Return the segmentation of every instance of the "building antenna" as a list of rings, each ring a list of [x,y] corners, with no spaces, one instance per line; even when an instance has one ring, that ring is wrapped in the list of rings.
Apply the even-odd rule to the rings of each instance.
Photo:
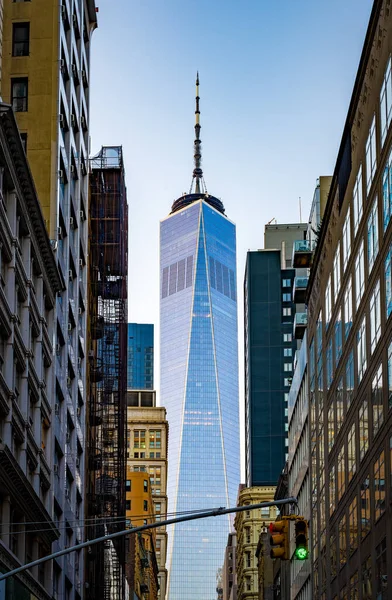
[[[300,223],[302,223],[302,212],[301,201],[301,197],[299,197],[299,211],[300,219]]]
[[[204,182],[203,173],[201,166],[201,148],[200,131],[201,127],[200,123],[199,92],[199,74],[197,71],[196,82],[196,101],[195,120],[195,124],[194,129],[195,129],[194,152],[194,167],[190,193],[192,192],[193,182],[195,180],[195,193],[207,193],[206,187]]]

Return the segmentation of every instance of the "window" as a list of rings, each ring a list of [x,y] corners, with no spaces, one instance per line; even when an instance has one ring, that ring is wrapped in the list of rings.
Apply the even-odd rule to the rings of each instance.
[[[347,535],[346,522],[346,518],[345,513],[341,518],[339,522],[339,546],[340,564],[341,568],[346,562],[347,558]]]
[[[334,444],[335,434],[335,423],[334,404],[332,403],[328,411],[328,449],[331,450]],[[334,480],[335,478],[335,473],[333,476]]]
[[[375,172],[376,168],[376,136],[375,119],[374,115],[372,122],[369,132],[368,138],[366,144],[366,175],[367,189],[367,193],[369,193]]]
[[[384,538],[380,544],[376,548],[376,597],[378,600],[382,600],[386,599],[388,595],[387,586],[388,577],[387,566],[387,552],[386,539]]]
[[[292,382],[292,378],[284,378],[284,386],[290,387]]]
[[[331,276],[329,276],[326,287],[325,298],[325,310],[326,328],[328,328],[330,320],[332,307],[331,304]]]
[[[380,282],[378,281],[376,285],[370,298],[370,325],[371,347],[371,353],[373,353],[380,338],[381,332],[381,315],[380,292]]]
[[[351,227],[350,220],[350,207],[348,209],[346,217],[343,228],[343,267],[345,271],[350,256],[351,250],[351,232],[350,225]]]
[[[348,436],[348,482],[350,482],[356,471],[356,439],[355,424],[354,422],[349,431]]]
[[[285,372],[290,371],[288,372],[292,371],[292,367],[293,367],[292,363],[284,363],[284,370]]]
[[[369,422],[368,407],[368,403],[367,399],[364,399],[360,407],[359,412],[359,457],[361,462],[369,447]]]
[[[282,282],[282,287],[291,287],[291,280],[289,279],[283,279]]]
[[[148,511],[148,502],[149,501],[145,500],[143,502],[143,509],[145,512]]]
[[[388,406],[390,410],[392,407],[392,344],[390,344],[388,350]]]
[[[126,492],[130,492],[131,490],[131,480],[126,480]]]
[[[149,444],[150,448],[155,448],[160,449],[161,447],[161,430],[151,430],[149,433]]]
[[[354,231],[354,236],[357,232],[359,223],[362,217],[363,211],[362,183],[362,166],[360,166],[356,180],[354,185],[353,196],[353,209]]]
[[[291,316],[291,308],[283,308],[283,316]]]
[[[140,448],[145,449],[146,447],[146,430],[135,430],[134,435],[134,448]]]
[[[384,513],[385,509],[385,464],[384,451],[382,451],[379,456],[375,463],[374,468],[374,482],[375,504],[375,521]]]
[[[384,168],[382,180],[383,206],[383,211],[384,231],[385,231],[389,223],[392,213],[392,187],[390,177],[391,177],[392,157],[392,151],[388,158]]]
[[[375,436],[383,423],[384,418],[383,411],[383,397],[382,374],[382,365],[381,363],[373,379],[372,384],[371,400],[372,402],[373,424],[373,436]]]
[[[333,263],[334,283],[334,298],[336,302],[336,300],[339,293],[341,280],[341,276],[340,255],[340,242],[338,242],[337,248],[335,254]]]
[[[145,479],[143,483],[143,488],[144,492],[147,492],[148,490],[148,480]]]
[[[341,312],[339,309],[339,311],[336,318],[335,327],[335,365],[337,366],[339,362],[342,352],[342,325]]]
[[[345,339],[347,339],[350,330],[352,325],[353,314],[352,291],[352,280],[351,275],[348,281],[347,287],[344,294],[344,305],[345,327]]]
[[[380,97],[380,117],[381,139],[381,147],[384,144],[387,134],[389,126],[391,121],[392,111],[392,88],[391,65],[391,58],[389,58],[383,80],[381,88]]]
[[[291,357],[292,355],[292,348],[284,348],[284,357]]]
[[[327,345],[326,354],[326,366],[327,384],[327,388],[328,390],[330,386],[332,381],[333,375],[333,354],[332,343],[332,339],[331,337]]]
[[[283,336],[283,341],[286,342],[291,342],[292,340],[292,334],[290,333],[284,333]]]
[[[354,497],[349,507],[349,552],[350,556],[357,548],[358,546],[358,522],[357,501],[357,497]]]
[[[11,81],[11,102],[14,112],[26,112],[28,109],[28,78],[12,78]]]
[[[361,514],[361,534],[362,540],[370,530],[370,498],[369,475],[364,480],[361,485],[361,508],[360,506]]]
[[[367,230],[368,242],[368,258],[369,274],[373,266],[378,252],[378,199],[376,198],[373,204],[368,220]]]
[[[131,510],[131,500],[126,500],[126,509],[127,511]]]
[[[330,504],[329,509],[330,511],[329,513],[331,516],[335,509],[336,505],[336,495],[335,497],[336,491],[335,469],[335,468],[334,464],[331,468],[329,475],[329,494]]]
[[[392,246],[390,246],[385,260],[385,264],[384,268],[385,272],[385,286],[386,308],[386,314],[387,320],[390,315],[392,311]]]
[[[291,302],[291,294],[289,293],[284,293],[283,296],[283,302]]]
[[[366,317],[364,317],[358,331],[357,338],[357,351],[358,373],[358,383],[362,380],[363,375],[365,372],[367,367],[366,344]]]
[[[338,500],[340,500],[345,490],[345,471],[346,473],[345,464],[345,458],[344,443],[339,451],[338,458],[337,483]]]
[[[12,50],[12,54],[14,57],[21,56],[29,56],[29,47],[30,27],[30,23],[13,23],[13,33]]]
[[[363,295],[365,285],[364,272],[364,245],[363,240],[358,250],[358,254],[355,260],[355,274],[356,296],[356,307],[357,310]]]

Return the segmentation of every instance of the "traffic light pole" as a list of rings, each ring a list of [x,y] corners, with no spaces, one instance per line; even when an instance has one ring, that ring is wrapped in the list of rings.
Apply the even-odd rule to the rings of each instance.
[[[0,582],[17,574],[48,561],[58,558],[69,553],[93,546],[97,544],[143,531],[177,523],[228,514],[264,508],[264,507],[277,506],[288,504],[297,505],[297,499],[291,496],[290,498],[244,506],[231,508],[219,508],[209,511],[199,512],[149,524],[127,529],[90,540],[81,543],[46,556],[14,569],[6,573],[0,574]],[[103,519],[102,525],[106,524]]]

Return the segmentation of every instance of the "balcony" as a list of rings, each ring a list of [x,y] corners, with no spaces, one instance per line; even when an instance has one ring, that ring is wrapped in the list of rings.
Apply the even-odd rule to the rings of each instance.
[[[299,240],[294,242],[293,248],[292,263],[293,268],[310,268],[313,254],[313,245],[307,240]]]
[[[308,283],[308,277],[295,277],[294,281],[293,292],[293,297],[296,304],[304,303],[306,298],[306,291]]]
[[[293,330],[295,339],[302,339],[304,335],[307,325],[307,313],[296,313],[294,317],[294,326]]]

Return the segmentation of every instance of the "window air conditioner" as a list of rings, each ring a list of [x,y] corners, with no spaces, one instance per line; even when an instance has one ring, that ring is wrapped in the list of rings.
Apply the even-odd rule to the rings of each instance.
[[[82,210],[79,211],[79,216],[81,220],[84,220],[85,218],[84,211]]]
[[[64,175],[63,170],[60,169],[58,172],[59,179],[62,180],[64,179]]]
[[[74,218],[71,216],[69,219],[69,223],[72,228],[74,224]],[[74,171],[74,167],[75,166],[71,165],[71,173],[75,172]]]
[[[84,266],[83,260],[81,259],[79,259],[79,266],[82,267]]]
[[[65,122],[64,116],[63,114],[59,114],[59,122],[60,126],[63,126]]]
[[[59,227],[57,227],[57,233],[59,238],[63,237],[62,236],[62,229],[59,225]]]
[[[79,306],[78,310],[78,314],[81,315],[82,315],[83,312],[81,308]]]

